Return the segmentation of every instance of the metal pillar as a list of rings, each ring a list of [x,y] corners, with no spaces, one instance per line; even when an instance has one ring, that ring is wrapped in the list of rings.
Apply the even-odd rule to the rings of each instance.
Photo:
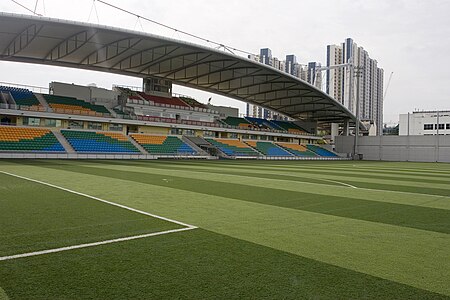
[[[358,149],[359,128],[360,118],[360,112],[359,89],[359,83],[362,72],[362,67],[356,67],[356,72],[354,72],[355,66],[352,59],[351,74],[351,78],[350,91],[353,91],[352,84],[353,86],[354,77],[352,76],[356,76],[357,84],[356,82],[357,89],[355,89],[356,91],[356,122],[355,129],[354,148],[354,160],[359,160]],[[350,94],[351,98],[352,94]]]

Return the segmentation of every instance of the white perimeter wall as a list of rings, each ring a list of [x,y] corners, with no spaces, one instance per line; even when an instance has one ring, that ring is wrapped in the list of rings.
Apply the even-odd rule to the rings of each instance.
[[[427,162],[450,162],[450,136],[437,135],[435,136],[368,136],[360,137],[358,141],[358,153],[363,155],[364,160],[404,161]],[[354,136],[338,136],[336,139],[336,151],[339,153],[353,153]]]

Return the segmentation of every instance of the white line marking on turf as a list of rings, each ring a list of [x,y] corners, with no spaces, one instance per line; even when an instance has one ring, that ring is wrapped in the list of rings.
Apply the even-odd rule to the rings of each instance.
[[[348,184],[343,182],[337,181],[326,179],[318,178],[314,178],[317,179],[329,182],[331,182],[343,185],[351,188],[358,189],[358,187]]]
[[[115,206],[131,211],[145,215],[163,220],[183,226],[193,229],[197,228],[196,226],[185,223],[153,214],[123,205],[109,201],[96,197],[75,191],[55,185],[41,181],[29,178],[14,174],[3,171],[0,171],[0,173],[19,178],[44,185],[48,186],[68,192],[95,200],[111,205]]]
[[[176,229],[146,234],[126,237],[103,241],[83,244],[76,245],[39,251],[0,257],[0,261],[12,260],[15,259],[28,257],[41,255],[60,252],[72,250],[77,249],[92,247],[102,245],[115,243],[145,238],[155,236],[167,234],[184,231],[192,230],[197,227],[186,227],[184,228]]]

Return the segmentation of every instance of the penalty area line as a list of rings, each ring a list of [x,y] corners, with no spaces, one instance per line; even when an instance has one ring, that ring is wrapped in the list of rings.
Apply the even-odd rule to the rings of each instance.
[[[185,231],[192,230],[196,227],[186,227],[182,228],[164,231],[140,235],[126,237],[96,242],[76,245],[63,247],[33,252],[19,254],[1,257],[0,256],[0,261],[4,261],[22,258],[42,255],[72,250],[85,248],[121,242],[146,238],[156,236]]]
[[[52,184],[34,179],[29,178],[4,171],[0,171],[0,173],[18,178],[29,181],[44,185],[61,190],[74,194],[88,198],[108,204],[114,206],[141,214],[148,216],[166,221],[180,225],[188,228],[193,229],[197,228],[197,226],[192,225],[182,222],[153,214],[133,208],[120,204],[89,195],[62,187]]]

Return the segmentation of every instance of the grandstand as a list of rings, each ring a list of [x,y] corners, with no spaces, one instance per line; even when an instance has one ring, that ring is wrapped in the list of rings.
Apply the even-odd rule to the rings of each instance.
[[[45,125],[61,127],[53,133],[47,128],[48,138],[31,138],[35,142],[21,142],[16,145],[6,143],[2,152],[13,153],[15,149],[30,150],[30,152],[53,153],[68,153],[73,157],[78,154],[135,155],[147,158],[182,157],[270,159],[302,159],[339,158],[333,152],[314,145],[307,145],[320,140],[320,138],[302,131],[296,124],[288,121],[279,121],[248,117],[244,118],[231,116],[220,119],[218,113],[194,99],[185,96],[175,97],[164,97],[119,87],[115,88],[128,101],[120,106],[116,99],[111,99],[110,110],[104,106],[81,100],[82,95],[64,96],[56,94],[35,94],[27,88],[1,87],[3,103],[7,102],[5,97],[14,101],[11,108],[29,110],[36,107],[42,114],[41,118],[23,118],[6,114],[3,118],[14,125],[23,126],[29,125],[46,127]],[[196,148],[184,141],[184,134],[169,135],[175,126],[179,132],[196,132],[198,137],[204,142]],[[111,131],[92,131],[92,129],[102,129],[109,128],[114,118],[118,124],[130,119],[134,125],[117,124]],[[59,113],[63,117],[48,119],[48,113]],[[210,156],[205,156],[206,152],[200,155],[200,148],[205,146],[205,142]],[[83,121],[76,116],[86,116],[94,118],[91,122]],[[167,128],[164,135],[160,133],[161,126]],[[263,134],[272,134],[269,142]],[[61,133],[59,142],[53,134]],[[141,105],[149,105],[150,111],[145,110]],[[141,131],[149,132],[155,131],[159,134],[146,134]],[[64,83],[57,83],[58,88],[65,87]],[[305,144],[301,146],[296,140],[301,139]],[[212,133],[219,139],[204,135]],[[102,121],[104,117],[109,117],[109,122]],[[155,128],[146,122],[158,124]],[[131,125],[134,132],[127,133]],[[64,94],[68,94],[67,90],[60,90]],[[54,140],[55,146],[49,145]],[[289,139],[288,143],[280,142]],[[27,143],[32,146],[24,147]],[[217,151],[210,151],[213,147]],[[69,120],[64,120],[69,116]]]
[[[142,78],[143,84],[139,87],[129,87],[114,84],[111,90],[91,86],[85,87],[72,84],[53,82],[49,85],[48,93],[33,93],[36,89],[29,87],[19,88],[2,83],[0,87],[0,117],[4,125],[47,130],[56,140],[67,157],[74,158],[103,158],[103,153],[110,158],[126,158],[128,154],[144,159],[179,157],[270,159],[340,159],[328,145],[324,149],[306,145],[323,143],[323,137],[316,134],[324,123],[337,122],[345,124],[352,122],[354,116],[338,103],[313,87],[275,70],[223,52],[170,41],[177,47],[177,51],[169,50],[166,39],[159,37],[138,36],[143,42],[135,45],[133,51],[141,54],[142,65],[152,66],[151,72],[127,64],[135,61],[123,51],[114,55],[106,50],[112,47],[135,44],[130,41],[137,38],[124,31],[97,26],[98,46],[94,52],[86,43],[68,53],[62,45],[73,38],[73,32],[89,32],[93,29],[83,24],[52,20],[45,22],[37,18],[26,18],[10,15],[0,15],[0,21],[11,24],[2,35],[13,36],[23,28],[41,26],[47,30],[50,39],[45,39],[39,35],[33,36],[33,43],[24,44],[20,57],[0,41],[0,47],[13,60],[60,66],[70,64],[75,68],[103,71]],[[282,121],[240,116],[224,107],[209,106],[189,96],[172,94],[172,85],[176,83],[256,104],[261,104],[292,119],[308,121],[309,132],[290,121]],[[316,97],[313,112],[304,113],[301,107],[308,104],[310,97]],[[227,68],[234,64],[238,65],[243,74],[249,74],[236,81],[233,69]],[[274,85],[288,85],[293,88],[287,95],[285,91],[271,92]],[[205,59],[193,59],[190,55],[195,50]],[[266,74],[278,80],[265,80],[256,74]],[[200,146],[188,139],[195,137],[202,141]],[[293,144],[298,146],[286,146],[279,143]],[[50,54],[43,49],[53,49]],[[188,67],[183,61],[191,61]],[[44,157],[54,158],[50,153]],[[304,91],[309,97],[303,97]],[[217,83],[219,77],[223,82]]]
[[[36,94],[25,88],[18,89],[13,87],[3,86],[1,91],[8,94],[7,98],[25,105],[7,104],[3,101],[3,107],[30,111],[31,107],[40,108],[37,112],[41,113],[42,117],[23,118],[13,114],[0,115],[10,125],[23,126],[44,127],[49,136],[44,138],[29,136],[34,142],[29,141],[5,145],[2,153],[14,153],[16,149],[28,150],[32,153],[38,151],[42,153],[66,153],[74,157],[78,154],[137,155],[146,158],[173,157],[233,158],[262,159],[321,159],[339,158],[335,153],[312,144],[322,139],[321,138],[301,131],[297,125],[288,121],[278,121],[247,117],[243,118],[230,116],[220,119],[217,113],[192,98],[184,97],[163,97],[141,92],[137,92],[124,88],[117,88],[124,99],[150,104],[152,116],[146,115],[146,111],[132,101],[120,106],[116,99],[111,99],[110,108],[79,99],[82,95],[64,96],[53,94]],[[196,147],[188,144],[183,139],[192,135],[194,132],[203,142]],[[199,155],[202,147],[208,150],[209,154]],[[58,127],[53,133],[49,130],[54,126]],[[63,83],[58,83],[58,88],[65,87]],[[58,117],[48,115],[55,113],[62,116]],[[178,133],[174,135],[170,134],[174,129]],[[83,117],[90,117],[90,120],[82,120]],[[159,134],[144,134],[155,131]],[[192,134],[183,137],[183,132]],[[109,118],[108,123],[104,122],[105,117]],[[305,144],[301,145],[296,140],[300,140]],[[126,120],[133,123],[122,124]],[[272,135],[267,142],[267,134]],[[165,134],[160,134],[163,127]],[[111,131],[103,131],[108,127]],[[130,128],[134,128],[132,132],[128,132]],[[64,89],[61,93],[68,94]],[[31,146],[24,147],[28,142]],[[50,143],[55,142],[54,148]],[[32,131],[37,128],[28,128]]]

